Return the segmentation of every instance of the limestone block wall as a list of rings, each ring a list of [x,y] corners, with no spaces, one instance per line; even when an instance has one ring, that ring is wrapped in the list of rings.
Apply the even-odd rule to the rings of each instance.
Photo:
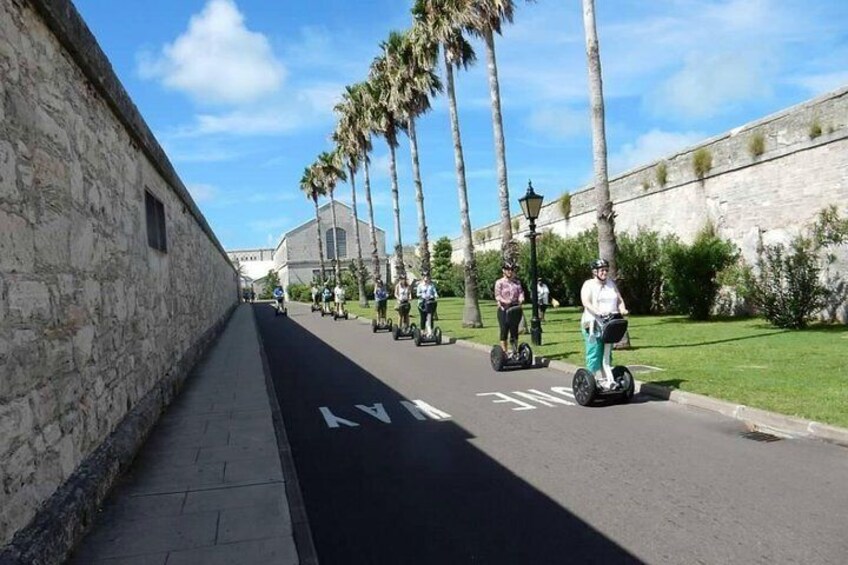
[[[143,402],[149,412],[152,396],[167,402],[168,393],[157,389],[185,372],[236,302],[237,278],[227,256],[117,80],[103,54],[70,3],[65,0],[0,0],[0,297],[0,549],[44,510],[45,505],[122,424]],[[145,189],[164,204],[168,251],[163,253],[148,246],[145,210]]]
[[[822,208],[836,204],[844,216],[848,211],[848,87],[839,90],[738,128],[658,161],[629,171],[610,180],[610,192],[616,214],[616,231],[634,233],[641,227],[665,233],[673,233],[690,242],[707,221],[712,222],[720,234],[738,245],[749,263],[756,259],[756,245],[761,234],[766,243],[785,241],[808,225]],[[537,222],[537,230],[549,230],[564,236],[572,236],[594,226],[596,204],[593,186],[587,186],[571,194],[572,211],[568,219],[563,218],[556,200],[561,194],[548,192],[547,187],[535,187],[549,199]],[[476,250],[500,249],[499,225],[495,223],[474,231],[489,236],[475,241]],[[696,177],[692,164],[693,155],[700,149],[709,150],[713,166],[702,180]],[[764,152],[758,156],[751,153],[750,144],[755,136],[762,136]],[[460,238],[453,240],[453,262],[462,261]],[[848,257],[843,249],[836,267],[848,273]],[[665,186],[658,182],[657,169],[663,165],[667,172]],[[519,213],[519,237],[527,233],[527,223]]]

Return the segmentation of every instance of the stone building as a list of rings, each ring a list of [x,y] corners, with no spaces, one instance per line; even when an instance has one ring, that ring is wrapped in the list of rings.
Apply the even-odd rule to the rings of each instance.
[[[309,284],[320,276],[320,265],[317,238],[316,220],[312,219],[285,233],[273,253],[273,267],[277,270],[282,285],[285,289],[291,284]],[[342,269],[346,269],[351,261],[356,258],[356,235],[352,207],[335,200],[336,221],[337,225],[338,257]],[[326,277],[332,276],[333,260],[336,256],[334,245],[331,201],[319,207],[321,234],[324,253]],[[371,257],[370,229],[369,224],[359,219],[359,228],[364,267],[370,271]],[[386,259],[385,246],[385,230],[375,226],[378,253],[381,268],[385,268]]]
[[[273,253],[275,252],[273,248],[258,248],[254,249],[244,249],[227,251],[227,255],[240,274],[240,287],[243,289],[253,290],[257,296],[260,294],[264,281],[270,270],[274,269]]]

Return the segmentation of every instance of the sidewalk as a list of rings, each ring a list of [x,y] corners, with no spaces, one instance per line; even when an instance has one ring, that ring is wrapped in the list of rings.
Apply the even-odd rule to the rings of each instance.
[[[298,564],[299,560],[293,533],[293,527],[256,326],[250,305],[239,305],[222,334],[190,376],[185,387],[157,424],[132,466],[109,497],[88,536],[79,545],[69,563],[76,565],[165,565],[199,564],[208,565]]]

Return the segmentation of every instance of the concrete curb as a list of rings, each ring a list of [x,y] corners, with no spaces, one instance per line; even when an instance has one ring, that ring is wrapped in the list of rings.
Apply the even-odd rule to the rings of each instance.
[[[811,438],[848,447],[848,429],[754,408],[717,399],[699,394],[672,389],[651,383],[635,380],[636,392],[680,404],[720,414],[743,422],[753,429],[785,437]],[[578,367],[564,362],[536,356],[536,364],[562,372],[572,376]],[[454,338],[444,334],[444,339],[449,343],[487,353],[491,350],[491,346]],[[362,319],[360,323],[370,324],[370,320]],[[355,320],[359,316],[351,315]]]

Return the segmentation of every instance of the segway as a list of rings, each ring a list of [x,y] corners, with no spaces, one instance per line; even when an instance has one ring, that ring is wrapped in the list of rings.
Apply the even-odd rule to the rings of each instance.
[[[284,299],[276,299],[275,310],[275,317],[279,315],[287,316],[287,307],[285,306]]]
[[[572,387],[575,399],[582,406],[587,406],[598,400],[616,400],[622,403],[627,403],[632,399],[635,389],[635,381],[629,369],[624,366],[614,366],[610,364],[613,345],[621,340],[627,331],[628,323],[620,314],[611,314],[601,318],[598,322],[599,326],[598,338],[604,345],[604,351],[602,365],[602,369],[608,381],[613,383],[610,389],[599,386],[595,379],[593,373],[582,367],[577,370],[573,378]]]
[[[413,332],[413,340],[416,346],[424,344],[431,344],[440,345],[442,341],[442,330],[437,326],[433,327],[433,311],[435,304],[435,299],[428,299],[423,301],[420,309],[425,312],[425,327],[423,332],[421,328],[414,327]]]
[[[499,344],[494,345],[490,352],[490,361],[493,368],[497,373],[507,368],[530,368],[533,364],[533,355],[531,347],[527,343],[521,342],[520,345],[517,339],[510,339],[510,351],[504,352]],[[513,316],[520,315],[521,305],[511,306],[507,311],[507,321]]]
[[[313,300],[310,306],[310,311],[314,313],[314,312],[323,310],[321,305],[317,299],[317,294],[316,296]]]
[[[327,315],[333,315],[334,309],[329,300],[323,300],[320,309],[322,318]]]
[[[341,301],[339,306],[333,309],[333,320],[335,321],[339,319],[343,319],[348,320],[349,316],[345,306],[345,302]]]
[[[372,327],[372,333],[375,333],[384,331],[393,332],[393,323],[391,319],[385,319],[382,323],[377,319],[372,319],[371,325]]]
[[[401,311],[404,305],[409,306],[408,302],[403,304],[399,304],[397,308],[399,318],[398,324],[392,328],[392,338],[396,341],[402,338],[413,338],[414,333],[417,329],[416,325],[413,322],[405,326],[403,322],[404,316]],[[407,312],[406,317],[408,318],[409,314]]]

